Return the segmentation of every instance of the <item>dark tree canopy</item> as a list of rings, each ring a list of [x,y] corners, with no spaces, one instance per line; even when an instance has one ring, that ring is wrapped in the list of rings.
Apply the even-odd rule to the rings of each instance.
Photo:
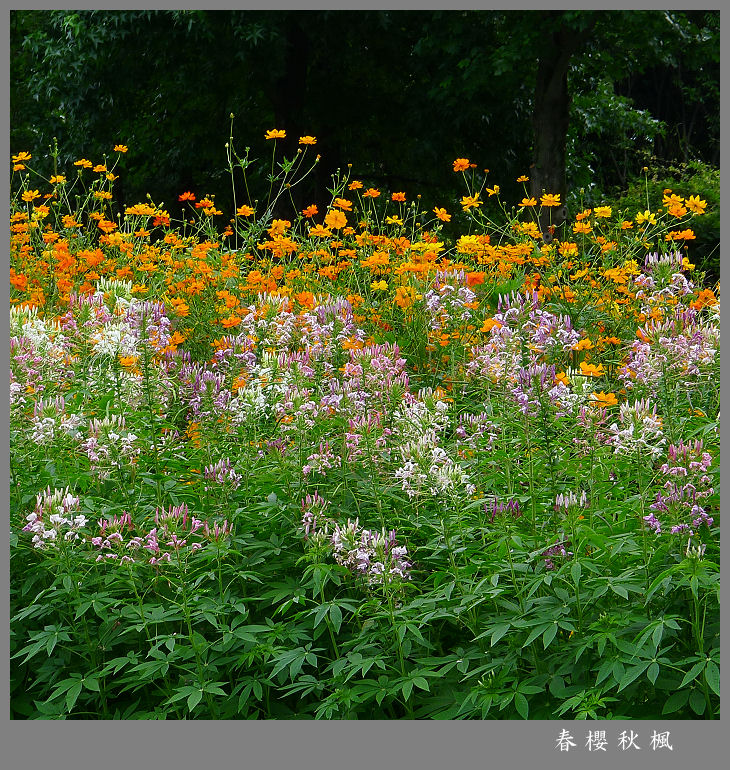
[[[129,203],[146,195],[169,202],[186,189],[215,193],[224,206],[231,189],[224,162],[232,112],[235,142],[259,152],[265,130],[275,127],[288,130],[286,149],[291,155],[301,134],[317,135],[322,160],[318,176],[303,194],[317,200],[324,197],[331,172],[351,162],[357,176],[394,189],[410,189],[434,198],[455,194],[451,163],[455,157],[470,157],[508,192],[518,174],[531,173],[534,194],[544,189],[569,197],[579,187],[601,194],[613,187],[622,189],[652,155],[661,160],[719,163],[719,11],[37,11],[11,12],[11,150],[48,158],[52,139],[57,136],[62,162],[88,156],[97,161],[119,141],[131,147],[119,194]]]

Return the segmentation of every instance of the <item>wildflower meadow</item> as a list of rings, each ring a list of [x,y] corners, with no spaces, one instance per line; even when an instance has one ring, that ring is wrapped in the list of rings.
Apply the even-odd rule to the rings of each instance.
[[[720,284],[710,284],[692,262],[693,222],[708,210],[701,189],[686,197],[667,190],[635,211],[595,205],[557,217],[564,203],[556,193],[531,198],[526,174],[523,200],[505,200],[490,175],[466,157],[453,161],[454,196],[431,209],[415,190],[375,188],[348,167],[332,178],[330,205],[296,205],[294,193],[319,163],[316,136],[302,136],[291,158],[276,146],[285,131],[272,129],[243,152],[226,145],[235,209],[225,214],[204,190],[181,190],[176,201],[117,207],[114,195],[126,146],[117,144],[102,160],[83,158],[44,177],[27,151],[13,155],[10,225],[10,710],[14,719],[713,719],[719,717]],[[240,196],[254,162],[269,171],[269,194],[263,201]]]

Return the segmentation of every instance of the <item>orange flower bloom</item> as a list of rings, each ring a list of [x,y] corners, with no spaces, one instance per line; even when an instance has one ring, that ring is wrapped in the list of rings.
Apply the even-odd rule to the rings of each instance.
[[[605,407],[616,406],[618,403],[616,396],[613,392],[606,393],[602,391],[592,393],[590,397],[592,406]]]
[[[113,147],[115,152],[125,153],[128,151],[128,147],[126,145],[122,144],[117,144]]]
[[[286,137],[286,132],[283,130],[272,129],[267,131],[265,135],[265,140],[278,139],[282,139]]]
[[[380,196],[381,195],[380,191],[374,188],[368,188],[363,195],[363,197],[376,198]]]
[[[301,136],[298,143],[302,145],[315,145],[317,141],[315,137],[308,135],[304,136]]]
[[[542,206],[551,207],[558,206],[562,205],[560,199],[560,194],[543,194],[541,197],[540,202]]]
[[[253,215],[255,212],[255,210],[249,206],[243,205],[236,209],[236,214],[240,216],[247,217]]]
[[[309,235],[312,237],[316,237],[323,238],[330,237],[332,234],[331,230],[320,225],[316,225],[315,227],[309,228]]]
[[[238,316],[234,314],[226,318],[221,321],[221,325],[225,328],[230,328],[237,325],[241,323],[242,319]]]
[[[330,210],[325,217],[325,224],[330,228],[335,229],[339,229],[347,225],[347,220],[346,216],[342,211],[334,210]]]
[[[306,218],[310,218],[314,216],[318,213],[318,209],[316,205],[312,204],[303,210],[302,213]]]
[[[447,222],[451,220],[451,215],[447,213],[444,208],[434,207],[433,211],[438,219],[442,221]]]
[[[454,172],[462,172],[467,170],[470,166],[470,161],[465,158],[457,158],[453,163],[453,168]]]
[[[391,194],[391,199],[396,202],[405,202],[406,200],[406,196],[404,192],[395,192]]]
[[[339,198],[335,198],[333,205],[346,211],[352,211],[352,202],[346,199]]]
[[[179,194],[178,200],[182,202],[183,201],[195,201],[196,199],[195,194],[189,191],[187,191],[180,195]]]
[[[529,181],[529,177],[525,175],[521,175],[515,180],[519,183],[523,182],[527,182]]]
[[[685,202],[687,208],[695,214],[699,215],[704,214],[707,204],[706,200],[700,200],[699,195],[695,196],[690,196]]]
[[[353,180],[348,186],[348,190],[353,191],[360,189],[362,189],[363,185],[362,182],[361,182],[357,180]]]
[[[533,197],[528,197],[530,198],[524,197],[518,206],[523,207],[533,207],[537,205],[537,200]]]

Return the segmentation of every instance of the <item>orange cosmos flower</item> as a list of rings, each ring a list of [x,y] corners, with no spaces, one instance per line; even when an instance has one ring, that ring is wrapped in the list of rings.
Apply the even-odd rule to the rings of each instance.
[[[516,180],[516,182],[520,183],[529,181],[529,177],[525,175],[520,175]]]
[[[528,197],[530,198],[525,197],[518,205],[521,207],[533,207],[537,205],[537,200],[533,197]]]
[[[195,201],[196,197],[195,194],[189,191],[187,191],[179,195],[178,199],[180,202],[187,201]]]
[[[586,234],[591,232],[592,228],[590,223],[584,221],[582,222],[576,222],[571,230],[575,234]]]
[[[278,139],[282,139],[286,137],[286,132],[283,130],[272,129],[267,131],[265,135],[265,140]]]
[[[73,165],[80,167],[86,168],[90,168],[93,166],[92,162],[86,159],[81,159],[77,161],[75,161]]]
[[[704,289],[699,292],[697,299],[691,303],[691,307],[697,310],[699,310],[705,307],[716,305],[717,300],[712,289]]]
[[[303,210],[302,213],[306,218],[310,218],[314,216],[318,213],[318,209],[316,205],[312,204]]]
[[[573,345],[571,349],[575,351],[579,351],[592,348],[593,344],[591,340],[587,338],[585,338],[580,340],[580,341]]]
[[[348,211],[352,210],[352,202],[346,199],[339,198],[335,198],[333,205],[344,210]]]
[[[30,160],[33,156],[29,153],[24,151],[12,156],[12,161],[15,163],[21,163]]]
[[[315,145],[317,142],[316,138],[310,135],[306,135],[299,138],[299,145]]]
[[[471,207],[477,207],[482,205],[482,201],[479,200],[479,193],[477,193],[473,196],[463,196],[461,200],[461,204],[464,211],[468,211]]]
[[[321,238],[330,237],[332,234],[331,230],[326,228],[321,225],[316,225],[315,227],[309,228],[309,235],[312,237],[317,237]]]
[[[362,189],[363,185],[362,182],[361,182],[357,180],[353,180],[348,186],[348,190],[353,191],[360,189]]]
[[[438,219],[442,221],[447,222],[451,220],[451,215],[447,213],[444,208],[434,207],[433,211]]]
[[[580,365],[581,374],[584,376],[598,377],[603,375],[605,370],[602,364],[597,365],[589,364],[585,362],[581,362]]]
[[[342,211],[334,210],[330,210],[325,217],[325,224],[330,228],[335,229],[339,229],[347,225],[347,220],[346,216]]]
[[[470,166],[470,161],[465,158],[457,158],[453,163],[453,168],[454,172],[462,172],[467,170]]]
[[[225,319],[221,320],[221,325],[225,328],[230,328],[237,325],[241,323],[242,319],[238,316],[234,314]]]
[[[602,391],[592,393],[590,397],[591,401],[590,402],[592,406],[605,407],[616,406],[618,403],[616,396],[613,392],[606,393]]]
[[[376,198],[380,196],[381,195],[380,191],[374,188],[369,188],[363,193],[363,197]]]
[[[128,151],[128,147],[126,145],[122,144],[117,144],[113,147],[115,152],[125,153]]]
[[[49,180],[51,184],[61,184],[66,182],[66,177],[63,175],[53,175],[55,176],[51,176],[50,180]]]
[[[405,202],[406,200],[406,196],[404,192],[395,192],[391,194],[391,199],[396,202]]]
[[[236,209],[236,214],[240,216],[247,217],[253,215],[255,212],[255,210],[249,206],[243,205]]]
[[[23,201],[27,202],[31,202],[36,198],[40,197],[40,192],[37,190],[30,190],[23,193],[21,197]]]

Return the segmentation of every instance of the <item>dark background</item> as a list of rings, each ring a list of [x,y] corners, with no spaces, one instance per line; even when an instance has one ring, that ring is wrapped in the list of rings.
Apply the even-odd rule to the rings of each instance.
[[[455,157],[470,157],[511,204],[525,195],[515,177],[528,173],[534,192],[561,192],[571,212],[602,203],[646,209],[643,167],[647,165],[654,207],[664,187],[708,199],[708,216],[697,220],[691,254],[719,276],[720,11],[200,11],[11,11],[11,152],[32,151],[36,170],[52,174],[50,146],[56,136],[61,167],[84,156],[98,164],[116,143],[128,144],[115,194],[118,206],[143,201],[148,193],[175,215],[179,193],[216,194],[216,206],[231,214],[231,183],[224,154],[233,112],[233,139],[238,152],[250,145],[252,157],[263,161],[248,170],[252,198],[266,196],[271,146],[262,138],[268,128],[286,129],[283,153],[292,158],[299,135],[316,135],[322,159],[315,174],[298,192],[297,204],[327,203],[331,173],[351,162],[353,177],[386,190],[405,190],[410,199],[420,192],[426,205],[452,206],[465,191],[451,169]]]

